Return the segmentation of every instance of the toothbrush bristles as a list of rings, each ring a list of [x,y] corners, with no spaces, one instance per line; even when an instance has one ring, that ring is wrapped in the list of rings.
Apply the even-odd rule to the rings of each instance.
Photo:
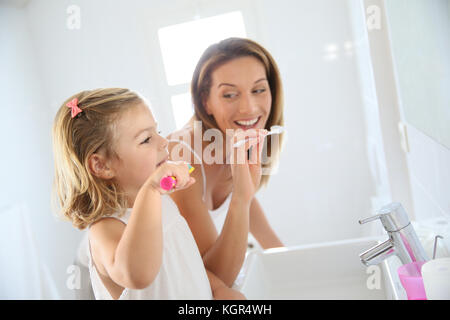
[[[276,134],[280,134],[284,131],[284,127],[275,125],[271,127],[271,131],[266,134],[265,137],[266,137],[270,135]],[[242,140],[234,144],[233,147],[239,147],[245,143],[246,142],[250,140],[254,139],[256,138],[249,138]]]

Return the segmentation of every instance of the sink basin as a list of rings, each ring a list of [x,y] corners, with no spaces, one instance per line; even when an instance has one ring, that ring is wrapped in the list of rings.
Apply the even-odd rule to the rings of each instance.
[[[249,251],[244,266],[244,275],[238,288],[248,299],[388,299],[405,299],[404,291],[400,283],[396,270],[401,264],[397,257],[393,256],[376,266],[367,267],[362,264],[359,258],[359,254],[380,242],[380,237],[370,237],[307,245],[261,250]]]

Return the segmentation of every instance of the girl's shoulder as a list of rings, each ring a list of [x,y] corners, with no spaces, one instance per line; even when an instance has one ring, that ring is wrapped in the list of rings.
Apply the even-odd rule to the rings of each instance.
[[[98,269],[99,273],[103,276],[107,274],[104,264],[102,262],[111,257],[113,257],[115,250],[125,230],[125,223],[115,218],[106,217],[98,220],[91,224],[89,228],[89,245],[93,260]]]
[[[105,217],[96,221],[90,225],[89,230],[89,235],[90,241],[93,246],[106,244],[110,243],[118,243],[124,231],[126,226],[124,222],[116,218],[110,217]]]

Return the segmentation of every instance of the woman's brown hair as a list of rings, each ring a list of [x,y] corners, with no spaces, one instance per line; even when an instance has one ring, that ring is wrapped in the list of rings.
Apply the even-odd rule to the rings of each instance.
[[[101,179],[93,175],[89,169],[89,157],[93,154],[102,150],[108,158],[117,156],[114,151],[114,123],[125,110],[144,101],[138,94],[127,89],[117,88],[107,88],[80,92],[66,100],[62,105],[56,115],[53,126],[53,143],[55,174],[54,183],[54,189],[59,205],[58,211],[62,216],[71,221],[76,228],[83,229],[100,217],[110,215],[118,211],[123,213],[127,207],[125,196],[120,191],[113,181]],[[65,105],[74,98],[78,99],[78,106],[83,111],[75,117],[71,118],[71,109]]]
[[[203,122],[202,123],[204,130],[212,128],[218,128],[215,118],[206,112],[205,103],[209,95],[212,82],[212,73],[220,66],[236,58],[251,56],[261,61],[265,68],[267,79],[269,83],[272,99],[271,111],[264,129],[270,130],[273,125],[284,126],[283,111],[283,97],[281,77],[275,61],[269,52],[259,44],[254,41],[243,38],[228,38],[210,46],[204,52],[196,66],[191,83],[191,95],[195,113],[194,118]],[[267,142],[267,149],[263,151],[263,165],[263,169],[269,170],[275,166],[278,160],[283,140],[284,134],[281,134],[278,138],[279,144],[272,151],[270,138]],[[263,174],[260,186],[267,184],[269,178],[269,174]],[[267,158],[269,150],[270,155],[270,159]]]

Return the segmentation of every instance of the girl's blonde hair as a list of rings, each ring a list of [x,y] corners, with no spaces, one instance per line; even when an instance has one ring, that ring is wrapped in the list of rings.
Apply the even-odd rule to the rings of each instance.
[[[258,43],[249,39],[241,38],[229,38],[221,41],[208,47],[201,57],[195,69],[191,84],[191,94],[195,112],[194,119],[202,121],[205,130],[211,128],[219,128],[213,116],[208,114],[205,107],[205,102],[209,95],[212,82],[212,72],[227,62],[237,58],[251,56],[256,58],[264,65],[271,92],[272,100],[271,111],[265,127],[269,132],[271,127],[275,125],[284,126],[283,109],[283,94],[281,77],[276,62],[268,51]],[[283,142],[284,133],[279,136],[279,143],[278,148],[271,148],[271,141],[269,138],[267,144],[267,149],[263,151],[263,155],[268,155],[267,150],[271,154],[269,160],[265,162],[264,168],[269,169],[274,168],[278,160]],[[262,175],[260,186],[267,184],[270,175]]]
[[[113,147],[114,137],[114,123],[125,110],[144,102],[143,98],[128,89],[116,88],[108,88],[83,91],[67,99],[60,108],[55,117],[53,128],[53,143],[55,174],[54,189],[60,208],[59,212],[62,216],[71,221],[76,228],[83,229],[100,217],[110,215],[118,211],[123,213],[127,207],[125,197],[113,180],[103,180],[93,175],[90,170],[88,160],[91,155],[102,149],[108,157],[117,157]],[[65,105],[74,98],[78,98],[78,107],[83,111],[75,117],[71,118],[71,109]]]

